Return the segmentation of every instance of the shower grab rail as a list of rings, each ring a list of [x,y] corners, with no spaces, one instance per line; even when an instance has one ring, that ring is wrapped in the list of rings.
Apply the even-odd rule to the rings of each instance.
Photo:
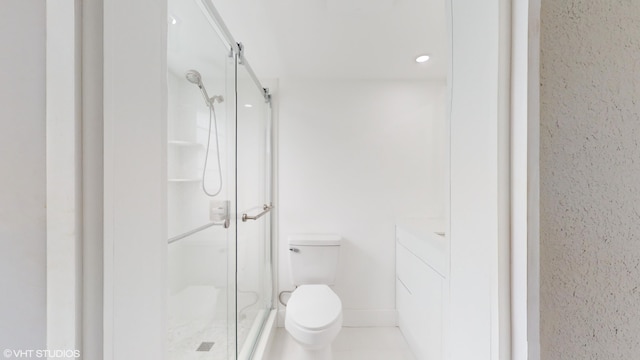
[[[228,220],[224,221],[226,222],[212,222],[191,230],[168,239],[168,244],[171,244],[187,237],[194,234],[211,227],[214,226],[223,226],[228,229]]]
[[[212,222],[191,230],[181,234],[175,236],[168,239],[168,244],[171,244],[201,231],[209,228],[213,226],[222,226],[228,229],[229,225],[229,221],[228,219],[223,222]],[[256,220],[265,215],[274,208],[273,204],[268,205],[264,204],[262,212],[254,216],[250,216],[246,213],[242,213],[242,221],[245,222],[248,220]]]
[[[242,216],[242,221],[245,222],[248,220],[256,220],[263,216],[269,212],[274,208],[273,204],[268,204],[270,205],[265,204],[264,206],[263,204],[263,211],[260,213],[254,216],[250,216],[246,213],[245,212]]]

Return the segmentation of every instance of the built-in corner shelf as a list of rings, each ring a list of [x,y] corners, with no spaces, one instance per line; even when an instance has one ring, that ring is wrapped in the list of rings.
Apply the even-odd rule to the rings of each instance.
[[[170,178],[169,177],[168,182],[173,183],[190,183],[199,182],[203,179],[199,178]]]
[[[179,140],[169,140],[168,142],[170,155],[169,156],[168,164],[170,177],[168,179],[168,183],[182,183],[180,184],[198,183],[202,181],[202,177],[197,175],[190,169],[194,165],[192,160],[199,151],[205,149],[204,145],[196,142]]]
[[[167,144],[178,147],[196,148],[199,148],[204,149],[204,145],[200,144],[201,143],[187,141],[177,140],[169,140]]]

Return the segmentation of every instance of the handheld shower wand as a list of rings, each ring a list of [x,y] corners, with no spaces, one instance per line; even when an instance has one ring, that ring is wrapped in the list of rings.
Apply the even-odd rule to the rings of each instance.
[[[202,180],[202,188],[205,194],[210,197],[214,197],[220,193],[222,189],[222,174],[217,125],[217,120],[214,105],[215,102],[220,103],[224,101],[223,95],[216,95],[210,98],[203,83],[201,74],[196,70],[191,69],[186,72],[185,76],[188,81],[198,86],[205,100],[206,105],[209,109],[209,126],[207,138],[207,143],[204,162]],[[216,150],[219,180],[219,186],[215,192],[209,192],[205,184],[208,162],[211,137],[212,123],[213,121],[213,127],[215,134]]]
[[[191,69],[187,71],[185,75],[186,79],[190,82],[198,86],[201,91],[206,103],[208,107],[212,107],[215,102],[221,103],[225,99],[220,95],[216,95],[210,98],[203,83],[201,74],[196,70]]]

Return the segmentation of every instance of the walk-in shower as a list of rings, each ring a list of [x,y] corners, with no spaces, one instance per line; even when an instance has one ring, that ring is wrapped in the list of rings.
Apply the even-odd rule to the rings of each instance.
[[[168,242],[168,328],[167,360],[207,359],[249,359],[273,309],[273,295],[271,251],[271,141],[271,106],[269,93],[259,81],[242,55],[242,47],[234,40],[209,0],[168,0],[169,21],[167,50],[168,84],[167,160]]]

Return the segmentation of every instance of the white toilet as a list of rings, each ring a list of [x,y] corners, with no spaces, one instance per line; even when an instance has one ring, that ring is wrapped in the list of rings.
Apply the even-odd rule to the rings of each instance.
[[[327,234],[298,234],[289,236],[289,261],[293,284],[297,286],[287,303],[285,321],[285,328],[299,346],[296,359],[305,360],[331,360],[331,344],[341,329],[342,323],[342,305],[339,298],[328,285],[334,284],[337,269],[341,239],[339,235]]]

